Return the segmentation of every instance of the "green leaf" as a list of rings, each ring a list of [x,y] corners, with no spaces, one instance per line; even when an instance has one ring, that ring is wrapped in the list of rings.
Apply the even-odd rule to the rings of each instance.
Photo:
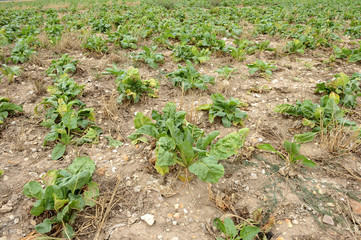
[[[64,154],[66,150],[66,145],[65,145],[62,143],[58,143],[54,148],[51,155],[52,160],[56,160],[62,157]]]
[[[110,136],[105,136],[105,137],[108,141],[108,146],[113,147],[120,147],[124,144],[122,142],[114,139],[109,135]]]
[[[156,166],[161,167],[167,167],[175,164],[176,162],[176,155],[172,152],[167,150],[160,146],[157,146],[156,151],[156,158],[157,158],[156,162]]]
[[[56,170],[50,170],[45,174],[47,175],[44,175],[42,179],[44,184],[47,186],[50,186],[55,184],[58,176],[58,171]]]
[[[286,151],[290,154],[293,154],[294,155],[299,153],[300,146],[301,145],[296,143],[290,142],[287,140],[285,140],[284,143],[284,147]]]
[[[258,67],[251,67],[250,66],[249,71],[250,74],[254,74],[260,69]]]
[[[72,109],[70,109],[63,115],[62,120],[62,121],[67,128],[71,130],[77,128],[77,125],[78,115],[76,111]]]
[[[144,125],[138,129],[130,135],[129,134],[128,138],[133,141],[140,137],[142,135],[147,135],[152,137],[158,139],[159,135],[159,133],[156,127],[152,125]]]
[[[92,182],[88,183],[86,190],[84,192],[84,199],[85,205],[87,205],[91,207],[95,206],[96,202],[96,199],[99,195],[99,188],[97,183],[90,181]]]
[[[224,224],[219,218],[215,218],[217,219],[214,219],[213,223],[215,227],[223,233],[224,233],[226,232]]]
[[[223,178],[224,172],[224,168],[222,164],[218,163],[218,162],[217,158],[213,156],[209,156],[201,159],[189,166],[189,171],[193,173],[198,176],[199,179],[205,182],[212,183],[217,183],[222,176]]]
[[[69,165],[67,169],[70,173],[75,174],[76,174],[83,171],[88,171],[91,175],[95,170],[95,164],[93,160],[91,158],[83,156],[84,157],[78,157],[74,159],[72,164]]]
[[[260,228],[253,226],[244,226],[239,233],[239,237],[244,240],[253,240],[258,233],[260,232]]]
[[[75,232],[71,225],[70,225],[67,223],[65,223],[65,227],[62,232],[62,236],[67,239],[69,240],[75,237]]]
[[[203,104],[205,105],[201,105],[196,109],[201,110],[207,111],[210,110],[213,104]]]
[[[31,212],[30,213],[35,216],[38,216],[46,210],[45,208],[42,200],[37,200],[34,204],[32,210],[31,208]]]
[[[45,136],[44,141],[44,145],[43,143],[44,147],[47,143],[47,142],[52,141],[56,141],[58,139],[58,135],[60,135],[56,132],[53,132],[53,131],[49,133]]]
[[[59,211],[63,206],[69,202],[69,199],[58,199],[58,197],[54,194],[53,193],[54,201],[54,208],[58,213]]]
[[[90,181],[91,177],[91,173],[88,171],[82,171],[75,175],[74,175],[69,179],[68,179],[59,186],[63,189],[64,188],[68,189],[74,194],[76,190],[80,189],[81,188]]]
[[[143,114],[144,113],[138,112],[135,117],[134,121],[134,125],[136,129],[138,129],[143,126],[146,125],[152,125],[153,123],[151,119]]]
[[[216,144],[212,145],[210,155],[215,157],[218,159],[226,159],[231,156],[238,153],[238,149],[242,147],[246,137],[248,135],[249,129],[247,128],[242,128],[244,129],[240,129],[237,133],[232,133],[219,140]]]
[[[208,147],[207,146],[211,144],[211,142],[221,133],[218,131],[214,131],[212,132],[206,136],[202,138],[201,138],[198,140],[196,145],[198,149],[204,150]]]
[[[23,112],[23,111],[22,107],[13,103],[7,102],[6,103],[5,101],[0,103],[0,112],[7,111],[16,111]]]
[[[315,136],[319,133],[317,132],[305,132],[307,133],[300,134],[296,134],[294,137],[295,142],[298,143],[304,143],[313,141]]]
[[[299,161],[304,165],[308,167],[315,167],[316,165],[316,163],[306,157],[307,156],[302,155],[298,155],[295,157],[295,161]]]
[[[56,185],[50,185],[52,186],[48,186],[45,190],[43,201],[44,206],[46,210],[53,210],[54,208],[56,199],[64,199],[64,197],[63,193],[60,188]]]
[[[266,144],[261,144],[257,146],[257,148],[263,150],[272,152],[276,153],[280,153],[275,149],[274,149],[272,145],[265,143]]]
[[[44,194],[44,192],[43,188],[42,188],[40,183],[35,181],[30,181],[32,182],[28,182],[23,188],[23,194],[29,197],[34,197],[38,199],[42,199]]]
[[[43,222],[35,226],[35,230],[39,233],[44,234],[50,232],[52,228],[52,224],[57,222],[52,219],[46,218]]]
[[[227,217],[224,221],[225,230],[225,234],[229,236],[230,237],[235,237],[238,233],[238,232],[232,220],[228,218]]]

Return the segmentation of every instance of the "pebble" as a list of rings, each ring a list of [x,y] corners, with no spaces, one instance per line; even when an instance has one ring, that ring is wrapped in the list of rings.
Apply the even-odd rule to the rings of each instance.
[[[358,202],[354,200],[350,199],[350,201],[349,202],[351,207],[354,214],[361,215],[361,204]]]
[[[175,237],[171,238],[171,240],[179,240],[179,238],[178,237]]]
[[[162,235],[158,235],[157,238],[158,239],[162,239]]]
[[[295,219],[291,221],[293,222],[292,223],[296,225],[299,224],[299,221]]]
[[[3,205],[0,209],[0,213],[5,214],[3,213],[7,213],[13,210],[13,207],[9,205]]]
[[[257,179],[257,175],[255,173],[251,173],[251,179]]]
[[[134,192],[140,192],[141,191],[141,187],[142,186],[138,185],[133,188]]]
[[[154,224],[155,220],[155,216],[151,214],[146,214],[142,216],[141,215],[141,219],[147,223],[148,225],[152,226]]]
[[[173,221],[172,223],[174,226],[177,225],[177,221]]]
[[[323,223],[324,223],[334,226],[334,222],[332,217],[328,215],[324,215],[323,220],[322,219]]]
[[[285,219],[285,222],[288,228],[292,228],[293,226],[290,220],[289,219]]]

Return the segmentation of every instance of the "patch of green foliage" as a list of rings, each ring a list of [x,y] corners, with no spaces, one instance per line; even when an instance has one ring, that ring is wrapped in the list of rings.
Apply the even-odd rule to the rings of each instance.
[[[8,82],[13,82],[14,78],[14,76],[20,76],[21,71],[21,67],[17,66],[7,66],[6,64],[2,64],[0,68],[0,74],[1,72],[0,79],[0,84],[2,79],[5,76],[8,80]]]
[[[233,68],[226,66],[222,67],[221,69],[221,67],[216,70],[215,72],[219,74],[223,79],[228,80],[234,73],[237,69],[235,68]]]
[[[292,115],[292,116],[303,117],[302,125],[309,126],[313,131],[302,134],[295,135],[295,140],[300,143],[312,141],[317,134],[322,131],[326,131],[331,129],[337,125],[348,126],[353,127],[357,124],[344,118],[345,115],[343,111],[337,104],[334,99],[324,95],[321,99],[320,104],[314,103],[310,100],[306,100],[302,102],[296,101],[296,105],[287,104],[283,104],[277,105],[274,111],[280,113]]]
[[[316,164],[305,156],[300,154],[300,148],[301,144],[285,140],[284,143],[284,148],[286,152],[286,153],[281,152],[276,150],[274,147],[267,143],[258,145],[257,148],[263,150],[275,153],[279,156],[289,164],[289,166],[296,164],[302,164],[308,167],[314,167]]]
[[[185,120],[186,112],[182,111],[176,111],[176,107],[174,103],[167,103],[163,110],[163,114],[153,110],[151,119],[142,113],[137,113],[134,122],[135,127],[137,130],[127,137],[135,144],[140,141],[147,142],[147,138],[144,136],[149,136],[157,140],[155,149],[156,157],[155,169],[162,175],[168,173],[171,166],[178,165],[188,170],[204,182],[215,183],[224,175],[224,166],[217,161],[225,159],[237,153],[238,149],[242,147],[249,130],[246,128],[242,129],[238,132],[232,133],[219,140],[215,143],[211,143],[221,132],[215,131],[205,136],[203,130]]]
[[[23,39],[19,39],[15,46],[14,47],[11,52],[11,59],[14,64],[23,63],[29,60],[32,54],[36,53],[35,52],[29,45],[28,42]]]
[[[168,75],[168,76],[175,86],[181,87],[184,91],[186,91],[190,89],[194,89],[196,88],[204,90],[208,89],[207,85],[205,84],[214,84],[214,77],[209,76],[200,74],[194,67],[191,62],[188,60],[186,62],[186,66],[184,67],[180,65],[178,65],[178,70],[175,71],[169,74]]]
[[[90,143],[97,140],[102,131],[99,127],[95,126],[95,113],[93,108],[86,108],[86,105],[77,98],[82,93],[84,86],[77,84],[65,74],[55,80],[54,86],[48,87],[47,91],[52,95],[46,98],[35,107],[35,112],[37,115],[39,106],[43,106],[46,111],[45,118],[41,124],[42,126],[50,128],[50,133],[47,134],[44,140],[44,146],[46,146],[48,142],[58,142],[54,148],[51,155],[52,159],[56,160],[62,157],[66,150],[67,145],[72,144],[81,145],[85,143]]]
[[[156,69],[159,67],[158,63],[164,63],[164,55],[161,53],[156,53],[157,47],[158,46],[153,46],[150,48],[146,46],[142,47],[142,49],[144,50],[138,53],[133,53],[132,56],[135,61],[142,61],[150,66],[151,68]]]
[[[324,83],[320,83],[316,85],[315,93],[325,93],[329,95],[329,97],[334,99],[337,104],[339,103],[344,106],[347,107],[355,108],[357,103],[356,98],[361,95],[360,83],[361,77],[361,73],[354,73],[351,78],[344,73],[334,75],[334,80]]]
[[[249,67],[249,72],[250,74],[254,74],[258,71],[263,72],[269,76],[273,75],[272,74],[272,69],[277,69],[277,67],[275,66],[258,59],[254,63],[250,64],[247,64],[248,69]]]
[[[118,32],[120,31],[116,31],[114,32],[109,32],[109,41],[114,43],[116,46],[120,46],[124,49],[132,48],[133,49],[137,49],[137,45],[136,44],[138,41],[138,39],[126,33]]]
[[[203,49],[199,50],[196,46],[184,45],[178,45],[180,46],[176,46],[173,50],[173,55],[176,62],[189,60],[194,61],[192,62],[196,64],[200,63],[203,63],[210,60],[210,56],[211,52],[207,49]]]
[[[233,219],[225,218],[224,221],[223,221],[218,218],[215,218],[213,222],[214,226],[219,230],[225,235],[225,239],[221,237],[218,237],[215,239],[220,240],[253,240],[261,230],[259,227],[255,226],[244,225],[244,224],[240,226],[235,226],[233,221],[231,220]]]
[[[75,232],[71,225],[75,223],[77,215],[80,212],[87,206],[92,207],[96,205],[96,199],[99,195],[99,191],[98,184],[92,181],[92,175],[95,170],[95,162],[88,157],[76,157],[73,161],[66,169],[56,170],[50,170],[42,179],[42,184],[36,181],[28,182],[23,189],[23,194],[28,197],[37,199],[31,210],[31,214],[37,217],[42,214],[45,216],[50,216],[41,223],[35,226],[35,230],[39,233],[43,234],[51,232],[54,228],[54,224],[61,227],[63,237],[67,239],[71,239],[75,237]]]
[[[10,102],[10,99],[4,98],[5,97],[0,97],[0,124],[4,123],[5,118],[7,118],[10,112],[11,113],[12,113],[16,111],[21,112],[23,112],[23,108],[20,106]]]
[[[157,97],[158,90],[159,86],[159,82],[155,79],[142,80],[138,69],[131,67],[126,70],[119,70],[115,64],[113,64],[113,68],[107,68],[103,75],[113,75],[117,77],[115,81],[117,88],[117,90],[120,94],[117,100],[118,103],[122,103],[126,99],[134,102],[135,103],[139,101],[142,95],[147,95],[150,97]]]
[[[244,106],[239,100],[232,97],[228,101],[221,93],[211,94],[211,98],[214,103],[201,105],[198,109],[201,110],[209,111],[209,122],[213,124],[215,117],[221,117],[222,121],[224,127],[231,127],[232,124],[237,125],[243,125],[243,120],[247,117],[247,113],[238,108]]]
[[[101,37],[99,37],[95,35],[92,35],[87,38],[85,44],[82,46],[86,49],[92,52],[99,53],[107,53],[109,50],[107,44],[107,42]]]
[[[79,61],[78,60],[74,60],[73,61],[74,57],[69,57],[68,54],[64,54],[61,58],[56,60],[52,60],[50,67],[46,70],[46,74],[49,76],[59,76],[65,74],[63,73],[67,73],[67,74],[76,72],[76,67]]]

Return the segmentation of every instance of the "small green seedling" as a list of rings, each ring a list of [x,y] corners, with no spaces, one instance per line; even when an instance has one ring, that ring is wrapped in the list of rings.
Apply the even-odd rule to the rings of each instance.
[[[272,69],[277,69],[277,67],[268,63],[264,62],[261,60],[255,60],[257,61],[251,64],[247,64],[248,69],[249,67],[249,72],[250,74],[254,74],[258,71],[263,72],[269,76],[273,75],[272,74]]]
[[[2,64],[0,68],[1,75],[0,76],[0,82],[1,84],[1,79],[5,76],[8,80],[8,82],[13,82],[14,78],[14,76],[20,76],[21,72],[21,67],[16,66],[12,66],[12,67],[5,65],[7,64]]]
[[[108,141],[108,146],[111,147],[118,148],[116,147],[120,147],[124,144],[120,141],[112,138],[110,134],[109,136],[105,136],[105,137]]]
[[[235,68],[231,68],[227,66],[222,67],[224,68],[218,68],[215,72],[219,74],[224,80],[228,80],[234,73],[237,69]]]
[[[215,227],[222,232],[225,236],[225,238],[220,237],[216,237],[217,240],[253,240],[261,230],[259,227],[253,226],[243,225],[239,226],[235,226],[232,220],[228,218],[225,218],[223,222],[218,218],[215,218],[213,222]]]
[[[277,151],[274,147],[267,143],[258,145],[257,148],[259,149],[268,151],[276,153],[278,155],[287,162],[288,166],[287,165],[288,168],[295,164],[301,163],[302,164],[308,167],[313,167],[317,164],[305,156],[300,154],[300,146],[302,145],[297,143],[286,140],[284,142],[284,148],[286,152],[285,153],[283,152]]]

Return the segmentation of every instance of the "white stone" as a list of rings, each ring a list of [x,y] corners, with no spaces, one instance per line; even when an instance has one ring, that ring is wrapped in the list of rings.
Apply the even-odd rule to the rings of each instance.
[[[155,220],[155,216],[151,214],[146,214],[142,216],[141,215],[141,219],[147,223],[148,225],[152,226],[154,224]]]

